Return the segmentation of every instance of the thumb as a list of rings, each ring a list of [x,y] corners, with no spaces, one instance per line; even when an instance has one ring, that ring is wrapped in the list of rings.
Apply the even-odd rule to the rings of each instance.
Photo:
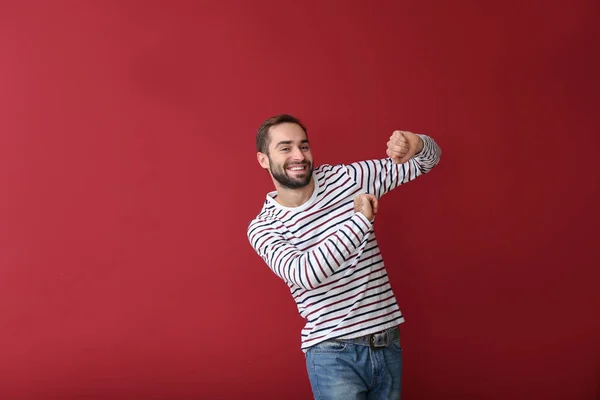
[[[413,152],[410,152],[402,158],[400,159],[398,159],[397,164],[403,164],[409,161],[410,161],[414,154],[411,153]]]
[[[369,194],[369,200],[371,204],[372,210],[374,214],[377,212],[378,208],[378,201],[377,197],[371,194]]]

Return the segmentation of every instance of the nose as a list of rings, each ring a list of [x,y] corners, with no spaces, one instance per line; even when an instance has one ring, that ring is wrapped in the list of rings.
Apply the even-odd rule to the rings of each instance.
[[[303,161],[305,158],[305,156],[301,149],[297,147],[294,147],[292,151],[291,158],[293,160],[299,161]]]

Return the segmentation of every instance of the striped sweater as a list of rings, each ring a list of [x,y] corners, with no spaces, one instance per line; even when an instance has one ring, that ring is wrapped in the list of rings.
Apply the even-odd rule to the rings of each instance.
[[[429,136],[419,135],[424,141],[423,151],[404,164],[394,164],[390,158],[357,162],[346,165],[321,165],[313,170],[315,187],[311,198],[299,207],[290,208],[282,206],[274,200],[275,192],[268,193],[261,211],[249,224],[247,233],[250,244],[273,272],[287,284],[300,314],[307,321],[301,333],[301,348],[304,353],[313,345],[331,338],[346,339],[381,331],[402,324],[404,320],[389,282],[372,224],[363,214],[354,212],[354,198],[360,193],[370,193],[379,198],[387,192],[428,172],[440,162],[441,150]]]

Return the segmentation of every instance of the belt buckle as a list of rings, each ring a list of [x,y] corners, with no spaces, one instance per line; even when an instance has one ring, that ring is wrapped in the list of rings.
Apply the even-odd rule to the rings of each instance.
[[[388,332],[380,332],[382,333],[375,334],[371,334],[369,338],[369,343],[370,347],[372,350],[376,350],[384,348],[388,346]],[[377,336],[381,337],[381,339],[376,339],[376,335]]]

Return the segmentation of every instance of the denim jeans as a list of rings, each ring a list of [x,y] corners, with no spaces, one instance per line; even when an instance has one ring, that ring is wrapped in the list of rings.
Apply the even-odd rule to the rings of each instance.
[[[315,400],[401,400],[402,349],[400,345],[399,331],[395,330],[394,337],[387,347],[373,349],[367,344],[351,340],[345,341],[329,340],[318,344],[308,349],[306,353],[306,361],[309,378]]]

